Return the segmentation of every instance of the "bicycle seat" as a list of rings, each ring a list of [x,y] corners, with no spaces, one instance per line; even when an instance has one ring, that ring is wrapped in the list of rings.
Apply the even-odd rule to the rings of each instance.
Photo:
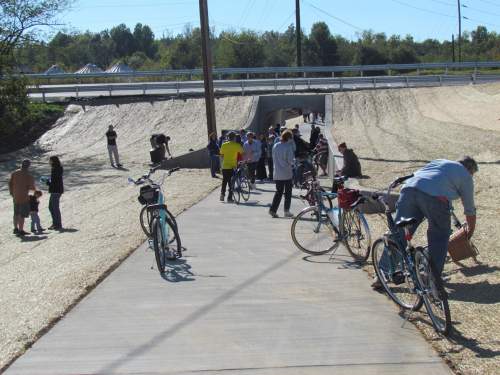
[[[412,217],[411,218],[407,218],[403,217],[395,223],[396,226],[400,228],[402,228],[413,225],[416,223],[417,223],[417,219]]]

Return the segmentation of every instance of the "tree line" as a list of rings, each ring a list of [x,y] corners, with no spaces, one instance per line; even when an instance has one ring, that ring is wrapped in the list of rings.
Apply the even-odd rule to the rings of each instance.
[[[186,26],[183,32],[174,36],[163,36],[157,39],[149,26],[138,23],[132,30],[124,24],[99,32],[59,32],[48,42],[28,40],[17,45],[14,55],[17,66],[26,67],[34,72],[42,72],[55,63],[68,72],[73,72],[88,63],[94,63],[104,69],[119,61],[137,70],[188,69],[201,67],[201,36],[199,28]],[[415,41],[411,35],[404,36],[366,31],[359,34],[357,40],[349,40],[339,35],[333,34],[325,22],[316,22],[308,33],[302,32],[302,47],[303,65],[316,66],[432,62],[453,61],[454,57],[458,62],[458,45],[446,40],[427,39],[423,41]],[[290,25],[285,32],[269,31],[259,33],[251,30],[235,31],[223,31],[211,38],[214,66],[219,67],[254,67],[293,66],[296,62],[296,31],[294,25]],[[500,59],[500,34],[488,30],[483,26],[478,26],[476,30],[462,33],[462,61],[483,61]]]

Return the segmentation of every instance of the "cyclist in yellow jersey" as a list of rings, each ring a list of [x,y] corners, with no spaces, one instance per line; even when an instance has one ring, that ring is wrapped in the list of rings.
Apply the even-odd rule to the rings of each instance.
[[[226,189],[227,185],[229,185],[229,192],[227,202],[233,202],[233,198],[231,180],[234,170],[237,168],[238,162],[242,158],[243,152],[243,148],[240,143],[235,142],[236,135],[233,131],[228,134],[228,141],[222,144],[220,150],[220,154],[223,159],[222,164],[222,173],[223,177],[221,190],[220,201],[224,202]]]

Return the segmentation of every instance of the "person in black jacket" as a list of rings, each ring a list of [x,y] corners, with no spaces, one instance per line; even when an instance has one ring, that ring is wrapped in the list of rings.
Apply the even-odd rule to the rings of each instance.
[[[346,143],[342,143],[338,145],[338,150],[343,156],[344,165],[342,169],[336,173],[342,176],[353,177],[362,177],[361,166],[359,160],[357,156],[352,149],[348,149]]]
[[[49,160],[51,167],[51,175],[50,179],[47,183],[49,187],[50,198],[49,199],[49,210],[52,217],[52,225],[48,229],[58,230],[62,230],[62,225],[60,207],[60,200],[61,196],[64,192],[63,179],[63,168],[59,159],[57,156],[51,156]]]
[[[209,138],[209,142],[207,146],[208,151],[210,156],[211,174],[212,178],[217,178],[217,173],[220,173],[220,148],[217,141],[217,136],[214,132],[210,134]]]

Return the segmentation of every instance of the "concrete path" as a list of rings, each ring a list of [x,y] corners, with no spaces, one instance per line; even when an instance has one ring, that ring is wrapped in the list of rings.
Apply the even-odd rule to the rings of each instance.
[[[165,278],[161,278],[154,266],[154,254],[143,247],[138,250],[26,353],[12,365],[6,374],[196,374],[200,373],[275,374],[448,374],[452,373],[411,324],[404,325],[393,303],[384,296],[371,291],[367,274],[356,267],[348,256],[341,253],[329,261],[329,256],[307,257],[296,249],[290,238],[291,219],[270,219],[266,205],[272,200],[273,184],[263,184],[248,204],[240,206],[218,202],[219,193],[215,192],[178,218],[183,242],[188,249],[183,260],[171,265]],[[295,200],[291,210],[297,213],[304,205]]]

